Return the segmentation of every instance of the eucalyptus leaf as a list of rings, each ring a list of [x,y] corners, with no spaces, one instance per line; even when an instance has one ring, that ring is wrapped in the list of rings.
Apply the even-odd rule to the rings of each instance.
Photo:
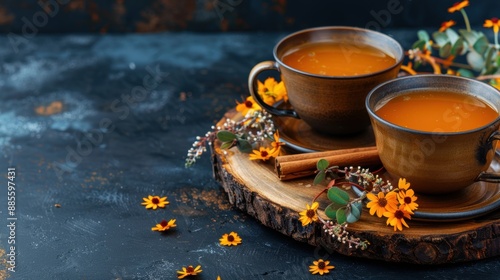
[[[473,72],[467,69],[466,69],[461,68],[457,70],[457,74],[458,73],[463,77],[474,78],[475,76]]]
[[[451,54],[451,52],[452,46],[450,42],[447,43],[439,49],[439,53],[440,57],[445,58],[449,57]]]
[[[496,68],[494,64],[494,56],[496,53],[496,49],[490,46],[489,46],[488,50],[485,53],[485,57],[484,55],[485,61],[485,70],[486,70],[484,74],[492,74],[496,72]]]
[[[336,218],[336,213],[338,209],[344,208],[345,210],[345,205],[341,205],[337,203],[333,202],[327,206],[324,211],[325,211],[325,215],[327,215],[330,219],[335,220]]]
[[[417,33],[417,35],[419,39],[420,40],[424,41],[428,41],[430,40],[429,33],[428,35],[427,31],[423,30],[419,30]]]
[[[416,41],[412,46],[412,49],[418,49],[423,50],[425,48],[427,41],[421,40]]]
[[[316,185],[324,181],[326,176],[326,172],[324,170],[320,170],[316,175],[313,182],[313,185]]]
[[[499,68],[500,66],[500,55],[497,55],[496,62],[496,64]]]
[[[363,207],[363,204],[360,202],[355,202],[357,203],[353,203],[352,206],[358,210],[360,214],[361,215]]]
[[[217,139],[218,139],[223,142],[229,142],[237,138],[237,137],[234,133],[224,130],[220,130],[222,131],[217,132]]]
[[[484,60],[482,56],[476,52],[474,51],[470,51],[466,56],[467,61],[470,66],[476,71],[481,71],[483,68],[484,64]]]
[[[328,168],[329,164],[329,162],[325,159],[320,159],[317,163],[317,169],[320,170],[324,170]]]
[[[442,32],[437,31],[433,33],[432,36],[436,44],[440,46],[441,47],[447,44],[449,41],[447,34]]]
[[[336,211],[336,217],[337,223],[341,224],[345,223],[347,218],[346,217],[345,208],[341,208]]]
[[[238,148],[239,151],[243,153],[248,153],[252,152],[253,149],[251,144],[247,140],[243,139],[238,139],[236,144]]]
[[[327,217],[332,220],[336,220],[336,213],[338,209],[339,208],[334,208],[336,207],[332,203],[325,208],[324,212]]]
[[[486,36],[482,35],[477,40],[473,45],[473,49],[477,52],[482,55],[483,54],[487,51],[489,44],[488,40],[487,40]]]
[[[480,36],[480,35],[478,32],[474,31],[469,31],[465,29],[460,29],[459,32],[469,45],[474,45],[477,40]]]
[[[358,218],[358,220],[361,215],[361,209],[358,207],[362,207],[362,204],[360,202],[354,203],[351,204],[350,213],[351,214]]]
[[[460,37],[453,29],[449,28],[444,32],[446,32],[448,39],[451,43],[453,46],[456,42],[456,41],[460,39]]]
[[[349,202],[350,198],[348,193],[345,191],[337,187],[333,187],[328,190],[327,196],[331,201],[345,206]]]
[[[459,55],[463,52],[464,48],[464,40],[462,38],[458,38],[453,45],[451,49],[451,54],[455,56]]]
[[[232,147],[233,146],[233,142],[231,141],[229,142],[225,142],[221,144],[220,148],[223,149],[228,149]]]
[[[354,223],[358,221],[360,217],[358,216],[353,215],[352,211],[351,213],[346,214],[346,219],[347,223]]]

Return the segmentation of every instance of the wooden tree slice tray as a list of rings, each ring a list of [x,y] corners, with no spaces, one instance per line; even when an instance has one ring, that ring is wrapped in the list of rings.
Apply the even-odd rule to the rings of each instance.
[[[369,215],[368,209],[364,208],[361,219],[357,222],[349,225],[347,229],[351,235],[369,241],[370,244],[366,250],[352,248],[333,239],[321,229],[321,224],[317,223],[303,227],[300,222],[298,213],[305,209],[306,204],[311,204],[312,199],[326,186],[322,185],[312,185],[313,178],[304,178],[287,181],[280,181],[274,169],[274,162],[250,161],[247,154],[242,154],[234,148],[230,150],[221,150],[217,140],[212,146],[212,155],[214,176],[227,193],[231,204],[252,216],[265,225],[296,240],[316,246],[321,246],[345,255],[394,262],[400,262],[420,264],[435,264],[452,263],[477,260],[500,255],[500,210],[498,209],[480,216],[457,221],[440,222],[425,220],[408,220],[410,228],[406,228],[402,231],[393,231],[393,227],[386,226],[385,219]],[[321,210],[329,204],[325,195],[317,199],[320,204],[319,214],[326,218]],[[238,118],[234,111],[229,111],[224,118]],[[433,198],[430,203],[438,203],[439,199]],[[464,203],[458,200],[457,204]]]

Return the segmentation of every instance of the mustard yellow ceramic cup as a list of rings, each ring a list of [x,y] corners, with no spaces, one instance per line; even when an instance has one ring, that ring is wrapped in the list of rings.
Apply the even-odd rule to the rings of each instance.
[[[486,172],[495,154],[496,140],[500,139],[499,129],[500,123],[500,92],[493,87],[483,82],[466,78],[446,75],[418,75],[399,78],[386,82],[374,88],[367,96],[366,105],[375,134],[376,144],[382,164],[388,172],[394,179],[405,178],[409,181],[413,189],[418,193],[439,194],[457,191],[465,188],[477,181],[484,181],[499,182],[500,174]],[[450,92],[462,94],[464,99],[479,100],[494,110],[493,115],[494,119],[480,126],[463,131],[451,132],[442,132],[424,131],[398,125],[390,122],[380,116],[377,111],[391,99],[413,92],[426,90]],[[479,112],[468,106],[457,107],[454,102],[449,102],[449,108],[443,111],[442,117],[448,122],[456,122],[461,121],[450,117],[449,113],[454,110],[465,117]]]

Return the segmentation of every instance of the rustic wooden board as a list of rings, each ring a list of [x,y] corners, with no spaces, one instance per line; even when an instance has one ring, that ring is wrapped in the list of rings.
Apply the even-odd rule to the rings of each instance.
[[[250,161],[247,154],[242,154],[235,149],[223,152],[216,141],[212,147],[212,155],[214,176],[227,193],[231,204],[254,217],[263,224],[296,240],[316,246],[320,245],[344,255],[395,262],[401,262],[421,264],[441,264],[477,260],[500,255],[500,210],[472,219],[462,221],[450,222],[409,221],[410,228],[405,228],[403,232],[394,232],[393,228],[385,225],[385,219],[370,216],[366,208],[359,222],[349,225],[348,231],[356,237],[368,240],[370,244],[366,250],[351,249],[345,244],[339,243],[323,232],[319,223],[302,228],[298,213],[304,209],[306,204],[311,204],[312,198],[322,190],[325,186],[312,186],[312,178],[297,179],[283,182],[279,180],[275,172],[273,162]],[[328,202],[325,196],[319,198],[320,210],[325,208]],[[225,117],[234,118],[234,112],[228,112]]]

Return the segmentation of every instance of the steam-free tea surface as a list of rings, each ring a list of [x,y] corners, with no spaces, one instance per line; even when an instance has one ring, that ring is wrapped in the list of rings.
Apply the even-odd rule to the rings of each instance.
[[[283,62],[290,67],[313,74],[332,76],[345,76],[362,75],[377,72],[393,66],[396,62],[395,58],[391,57],[383,51],[371,46],[342,42],[315,42],[305,44],[291,51],[282,58]]]
[[[426,91],[417,91],[399,95],[391,99],[376,110],[376,114],[383,119],[400,126],[416,130],[432,132],[455,132],[471,130],[486,125],[494,120],[498,117],[499,113],[484,101],[473,96],[454,92],[424,90]]]

